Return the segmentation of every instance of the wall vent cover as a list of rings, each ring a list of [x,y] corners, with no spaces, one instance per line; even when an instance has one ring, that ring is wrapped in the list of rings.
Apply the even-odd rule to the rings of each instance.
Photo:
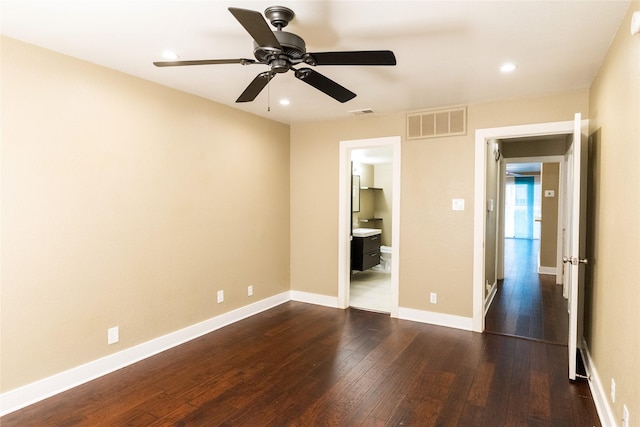
[[[408,113],[407,116],[407,140],[415,139],[462,135],[466,135],[466,116],[467,106],[459,106],[444,109],[426,110]]]

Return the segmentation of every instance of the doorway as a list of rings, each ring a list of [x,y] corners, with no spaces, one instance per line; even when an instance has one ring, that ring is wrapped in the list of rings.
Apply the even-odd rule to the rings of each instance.
[[[502,272],[497,281],[495,295],[485,315],[485,331],[565,345],[568,338],[568,324],[567,303],[562,293],[562,287],[556,284],[558,239],[561,234],[561,224],[558,213],[560,193],[560,156],[533,158],[502,159],[506,165],[504,174],[500,175],[502,220],[498,226],[502,231],[500,266]],[[557,151],[564,150],[564,136],[559,136],[560,146]],[[530,144],[536,144],[534,139]]]
[[[483,332],[485,328],[485,315],[495,295],[497,283],[485,283],[485,272],[488,264],[497,266],[495,276],[498,280],[504,277],[502,256],[503,252],[499,245],[503,245],[504,235],[501,227],[497,227],[499,233],[487,235],[487,213],[489,202],[487,194],[487,176],[489,167],[495,167],[493,160],[489,161],[491,152],[495,152],[497,160],[500,156],[498,147],[494,142],[499,140],[549,137],[571,134],[574,130],[574,121],[535,124],[475,130],[475,184],[474,197],[476,201],[487,201],[474,204],[474,253],[473,276],[473,329],[478,332]],[[505,175],[506,169],[504,162],[499,162],[500,175]],[[500,202],[499,209],[503,208],[504,204]],[[490,253],[484,248],[492,248]],[[494,244],[487,243],[493,239]],[[505,214],[498,211],[499,216]],[[491,262],[494,258],[498,262]],[[558,256],[563,252],[559,251]]]
[[[354,308],[390,314],[391,304],[392,232],[393,168],[393,146],[385,146],[351,149],[353,198],[352,211],[351,271],[349,293],[349,305]]]
[[[485,329],[485,314],[496,292],[485,293],[484,279],[487,271],[485,262],[496,254],[485,249],[486,239],[495,239],[497,233],[487,233],[487,225],[484,202],[487,192],[487,170],[491,170],[487,148],[491,146],[490,142],[504,138],[518,138],[530,136],[553,135],[567,135],[567,144],[564,154],[564,162],[566,174],[562,180],[566,185],[566,189],[563,213],[563,247],[558,255],[563,254],[563,269],[564,281],[568,287],[569,295],[567,307],[569,320],[567,348],[569,361],[568,366],[569,379],[574,380],[577,376],[578,351],[582,340],[582,321],[584,289],[584,268],[579,267],[588,263],[584,257],[585,203],[586,186],[583,185],[587,159],[584,147],[586,143],[583,137],[588,126],[588,120],[581,120],[581,113],[576,113],[572,121],[476,130],[475,139],[475,200],[481,203],[474,203],[474,267],[473,322],[474,330],[482,333]],[[495,149],[496,160],[499,160],[499,149]]]
[[[384,265],[375,270],[362,268],[368,278],[360,274],[360,279],[374,278],[373,283],[381,276],[387,287],[385,298],[386,302],[383,310],[377,305],[367,306],[363,299],[357,300],[362,295],[354,295],[358,308],[387,312],[393,317],[398,316],[400,226],[400,136],[382,138],[340,141],[339,207],[338,272],[338,306],[344,309],[352,305],[352,277],[356,277],[353,273],[351,262],[352,229],[365,229],[362,235],[369,235],[369,229],[380,229],[380,238],[386,238],[390,261],[388,271],[384,271]],[[365,187],[365,193],[383,192],[386,186],[389,206],[388,220],[371,214],[375,209],[364,212],[366,203],[374,203],[374,194],[369,194],[359,200],[361,207],[357,213],[352,210],[352,197],[355,191],[352,185],[352,176],[356,175],[353,170],[352,163],[364,168],[357,171],[362,184],[357,187]],[[361,175],[373,172],[375,176],[375,164],[378,164],[378,174],[388,176],[382,180],[391,181],[374,187],[374,176],[367,178]],[[360,284],[360,290],[375,287],[375,282],[370,286]],[[381,173],[388,168],[388,172]]]

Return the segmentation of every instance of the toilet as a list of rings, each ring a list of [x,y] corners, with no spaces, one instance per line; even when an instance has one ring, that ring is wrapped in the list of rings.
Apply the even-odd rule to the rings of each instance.
[[[387,272],[391,272],[392,251],[392,247],[384,245],[380,247],[380,254],[381,252],[380,260],[380,264],[383,270]]]

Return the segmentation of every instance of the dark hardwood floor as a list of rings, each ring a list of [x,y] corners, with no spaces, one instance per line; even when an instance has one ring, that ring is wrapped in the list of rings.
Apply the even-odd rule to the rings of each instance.
[[[1,426],[401,426],[600,426],[587,383],[567,380],[567,351],[563,346],[493,334],[481,334],[391,318],[387,315],[353,309],[341,310],[294,302],[289,302],[231,325],[1,418]]]
[[[499,333],[541,340],[549,342],[567,345],[568,337],[568,323],[567,300],[562,297],[562,285],[555,285],[555,275],[541,275],[537,274],[538,262],[539,240],[517,239],[505,239],[505,279],[499,282],[497,293],[485,319],[485,328],[487,332]]]

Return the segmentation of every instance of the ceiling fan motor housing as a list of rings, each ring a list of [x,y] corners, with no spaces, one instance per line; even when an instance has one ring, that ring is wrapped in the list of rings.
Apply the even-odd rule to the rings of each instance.
[[[283,31],[277,31],[273,33],[284,50],[281,52],[277,49],[271,47],[261,46],[254,42],[254,56],[260,62],[270,64],[273,72],[287,72],[291,64],[301,62],[303,56],[306,52],[306,46],[304,40],[295,34]]]

